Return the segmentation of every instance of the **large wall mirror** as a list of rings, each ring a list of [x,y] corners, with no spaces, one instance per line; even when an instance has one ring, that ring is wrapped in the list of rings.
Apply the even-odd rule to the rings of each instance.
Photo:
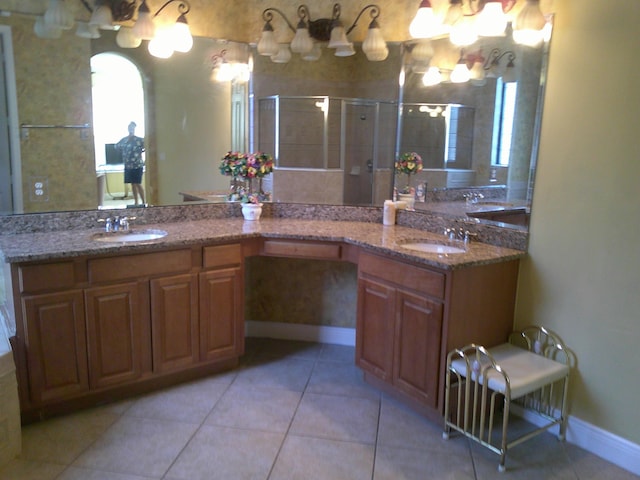
[[[279,164],[270,186],[277,201],[335,204],[380,205],[393,191],[393,161],[398,153],[417,150],[424,158],[426,169],[412,180],[425,183],[431,192],[474,186],[490,187],[504,185],[507,200],[527,205],[531,199],[548,43],[536,48],[514,46],[507,38],[459,51],[448,48],[446,39],[433,41],[433,58],[448,57],[453,67],[461,55],[481,50],[486,57],[492,50],[513,51],[518,99],[513,105],[509,163],[501,162],[495,137],[502,110],[498,101],[510,87],[490,75],[483,84],[446,82],[427,88],[423,83],[426,65],[415,60],[416,43],[389,43],[389,56],[384,62],[368,62],[362,54],[339,59],[326,49],[318,62],[304,62],[294,57],[288,64],[277,64],[255,53],[254,48],[239,43],[254,60],[251,84],[212,81],[212,58],[231,45],[227,42],[199,36],[189,54],[174,55],[169,61],[152,59],[144,49],[118,50],[113,35],[90,41],[68,34],[57,40],[43,40],[33,35],[33,17],[15,15],[1,21],[11,26],[19,107],[22,204],[15,212],[39,212],[90,209],[98,208],[98,188],[91,118],[92,74],[89,61],[93,55],[110,51],[125,55],[140,71],[145,91],[147,156],[146,185],[149,205],[166,205],[184,202],[183,192],[225,191],[230,183],[216,168],[223,153],[230,149],[265,150],[277,157]],[[107,189],[116,196],[125,190],[112,175]],[[78,126],[58,129],[32,128],[28,125]],[[35,184],[43,186],[42,192],[36,192]]]

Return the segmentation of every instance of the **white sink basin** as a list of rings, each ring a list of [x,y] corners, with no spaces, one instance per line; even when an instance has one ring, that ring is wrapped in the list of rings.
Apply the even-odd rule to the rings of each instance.
[[[101,242],[114,243],[131,243],[146,242],[156,240],[166,236],[167,232],[163,230],[153,229],[147,229],[145,230],[133,230],[118,232],[103,232],[92,235],[92,240]]]
[[[411,243],[402,244],[401,247],[408,249],[425,253],[448,254],[454,254],[465,253],[465,249],[458,247],[450,245],[445,245],[436,243],[424,242],[415,242]]]

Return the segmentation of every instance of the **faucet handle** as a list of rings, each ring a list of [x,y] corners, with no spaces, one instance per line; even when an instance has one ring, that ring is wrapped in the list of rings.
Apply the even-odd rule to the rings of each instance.
[[[467,244],[471,241],[471,238],[477,238],[479,234],[466,231],[464,233],[464,243]]]
[[[113,221],[111,217],[107,217],[106,219],[98,219],[97,222],[100,223],[104,223],[105,225],[105,231],[108,232],[112,232],[113,230]]]

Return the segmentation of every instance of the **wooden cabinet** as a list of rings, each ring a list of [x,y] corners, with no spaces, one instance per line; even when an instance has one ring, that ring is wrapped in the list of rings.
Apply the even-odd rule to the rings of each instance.
[[[367,254],[360,254],[358,290],[358,307],[356,337],[356,365],[431,408],[436,408],[440,353],[440,344],[443,316],[442,299],[429,297],[429,294],[441,295],[441,288],[429,289],[429,283],[433,282],[438,286],[443,283],[443,274],[427,271],[421,271],[416,267]]]
[[[196,274],[185,274],[169,277],[159,278],[151,280],[152,349],[153,353],[153,367],[155,372],[165,372],[183,368],[196,364],[199,360],[199,347],[198,290]]]
[[[94,389],[134,381],[142,376],[144,360],[149,354],[149,350],[144,341],[146,336],[144,332],[148,327],[147,286],[143,283],[129,282],[122,284],[89,288],[85,290],[87,341],[90,387]]]
[[[392,383],[400,390],[413,397],[429,407],[435,408],[437,404],[437,395],[439,363],[440,359],[440,343],[442,336],[443,306],[441,302],[431,300],[423,295],[414,294],[401,289],[397,291],[396,306],[397,315],[394,336],[394,363]]]
[[[222,360],[239,356],[244,353],[244,292],[243,257],[240,243],[229,245],[205,247],[204,251],[203,266],[207,270],[199,274],[200,322],[199,321],[200,359],[204,361]]]
[[[106,257],[83,257],[71,261],[12,265],[16,288],[15,297],[21,306],[17,316],[18,367],[21,387],[21,407],[24,414],[42,415],[66,404],[84,399],[111,398],[111,392],[134,391],[145,382],[151,386],[163,384],[162,378],[173,375],[175,379],[188,378],[191,371],[204,373],[217,365],[231,365],[244,351],[243,289],[244,285],[242,247],[238,244],[190,248]]]
[[[476,266],[452,271],[441,271],[361,251],[359,258],[357,327],[356,332],[356,364],[363,369],[367,380],[405,399],[432,418],[441,418],[444,398],[444,373],[446,353],[451,349],[475,342],[491,346],[505,341],[512,328],[518,261]]]
[[[40,404],[55,399],[71,397],[88,391],[89,385],[83,294],[81,290],[35,295],[26,295],[22,297],[22,314],[25,320],[25,329],[28,334],[24,336],[24,349],[28,366],[26,370],[29,389],[23,388],[23,393],[27,391],[31,401]]]

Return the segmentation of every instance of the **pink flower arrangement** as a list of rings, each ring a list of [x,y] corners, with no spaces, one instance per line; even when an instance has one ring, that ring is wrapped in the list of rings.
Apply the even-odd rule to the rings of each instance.
[[[223,158],[219,168],[220,172],[224,175],[229,176],[247,178],[261,178],[272,172],[274,163],[271,155],[262,152],[250,153],[233,152],[229,151]]]
[[[395,165],[395,173],[402,173],[407,175],[407,185],[402,189],[401,193],[411,193],[410,177],[413,173],[417,173],[423,169],[423,164],[421,156],[415,152],[409,152],[401,155],[399,159],[396,160]]]
[[[245,181],[240,183],[232,182],[232,190],[229,195],[229,200],[234,201],[239,201],[243,203],[253,203],[257,204],[263,201],[270,201],[271,195],[262,191],[262,178],[268,174],[272,173],[274,164],[272,156],[262,152],[251,153],[231,152],[226,153],[221,162],[219,168],[220,172],[226,176],[231,176],[235,179],[243,178]],[[252,180],[257,177],[260,181],[259,183],[258,192],[253,192],[253,187]]]

